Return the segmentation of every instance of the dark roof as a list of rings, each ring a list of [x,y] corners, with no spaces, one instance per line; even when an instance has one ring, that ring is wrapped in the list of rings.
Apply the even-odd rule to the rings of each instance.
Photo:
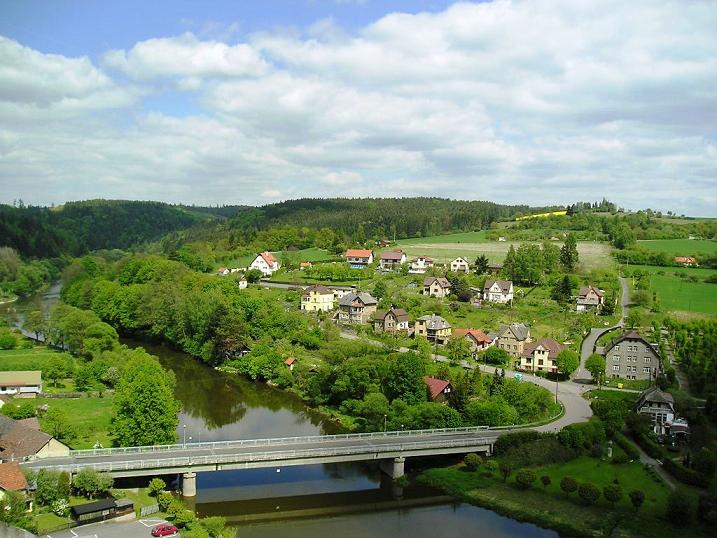
[[[593,286],[584,286],[586,287],[581,287],[579,291],[579,297],[584,297],[592,290],[600,297],[604,297],[604,291],[597,288]]]
[[[549,351],[548,357],[552,359],[556,357],[564,348],[564,346],[553,340],[548,338],[543,338],[537,341],[529,343],[524,346],[523,356],[527,357],[531,356],[537,347],[541,346]]]
[[[431,377],[424,377],[424,382],[427,386],[429,390],[431,399],[433,400],[438,396],[450,385],[449,381],[439,379]]]
[[[528,337],[529,331],[529,327],[522,323],[516,323],[512,324],[503,326],[495,333],[488,336],[495,339],[500,337],[508,331],[512,332],[516,339],[520,341],[525,341]]]
[[[28,489],[28,484],[20,468],[18,463],[14,462],[8,463],[0,464],[0,489],[7,491],[19,491]]]
[[[332,290],[326,286],[322,285],[311,285],[305,289],[304,294],[307,297],[311,292],[315,292],[321,294],[333,294]]]
[[[0,459],[21,459],[28,456],[37,454],[52,438],[49,434],[26,426],[6,417],[0,418]]]
[[[662,391],[657,387],[653,386],[642,393],[638,399],[636,406],[638,410],[646,403],[654,402],[655,403],[667,403],[674,406],[674,397],[669,393]]]
[[[659,356],[659,353],[655,346],[649,342],[642,336],[638,333],[636,331],[632,330],[621,335],[613,340],[605,347],[604,352],[605,355],[613,349],[615,345],[619,344],[624,341],[629,340],[636,340],[651,348],[655,354]]]
[[[512,281],[502,280],[486,280],[484,287],[484,291],[488,291],[494,284],[498,284],[501,289],[502,293],[506,294],[510,292],[510,289],[512,285]]]
[[[106,498],[93,502],[71,507],[72,512],[76,516],[107,510],[112,508],[116,508],[116,502],[114,498]]]
[[[416,320],[418,322],[422,322],[426,324],[427,329],[436,330],[446,329],[451,327],[449,323],[445,319],[440,316],[433,314],[427,315],[421,317]]]
[[[447,278],[443,277],[438,277],[430,276],[424,278],[424,286],[429,286],[436,282],[443,288],[451,288],[451,283]]]
[[[400,251],[384,252],[381,255],[381,260],[387,260],[400,261],[405,255],[406,254],[399,250]]]
[[[376,312],[375,318],[374,319],[378,321],[384,321],[385,317],[389,312],[393,314],[396,318],[398,322],[403,322],[409,320],[409,314],[403,309],[398,309],[392,308],[391,310],[385,311]]]
[[[365,292],[354,292],[344,295],[339,301],[339,306],[351,306],[354,301],[358,300],[365,305],[373,305],[377,304],[377,300],[369,294]]]

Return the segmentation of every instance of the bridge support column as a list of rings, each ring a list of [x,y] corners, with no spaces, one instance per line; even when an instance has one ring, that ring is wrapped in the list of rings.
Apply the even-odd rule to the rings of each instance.
[[[405,474],[404,470],[405,458],[403,457],[400,457],[391,459],[381,460],[380,465],[381,472],[382,471],[392,479],[396,479],[401,477]]]
[[[182,475],[182,497],[196,497],[196,473],[191,471]]]

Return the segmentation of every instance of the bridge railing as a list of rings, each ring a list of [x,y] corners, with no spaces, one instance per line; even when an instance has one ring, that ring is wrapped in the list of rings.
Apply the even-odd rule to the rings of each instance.
[[[434,450],[438,451],[442,448],[469,447],[491,445],[494,438],[470,438],[461,439],[427,440],[421,441],[371,445],[363,444],[350,446],[323,448],[310,448],[294,450],[236,453],[232,454],[214,454],[132,460],[95,462],[79,460],[75,463],[49,466],[55,470],[75,473],[82,469],[90,468],[98,471],[111,472],[134,471],[145,469],[182,468],[191,469],[199,466],[258,462],[265,461],[283,461],[302,458],[318,458],[335,456],[391,454],[400,453],[408,455],[411,451],[424,450]]]
[[[70,451],[70,456],[75,458],[130,454],[172,452],[185,450],[256,447],[263,446],[293,445],[311,443],[328,443],[355,439],[398,438],[409,438],[430,435],[472,433],[480,433],[493,430],[497,431],[515,428],[515,426],[494,427],[482,426],[474,426],[470,427],[424,429],[418,430],[405,430],[382,432],[358,433],[289,437],[203,442],[182,443],[169,445],[88,449]]]

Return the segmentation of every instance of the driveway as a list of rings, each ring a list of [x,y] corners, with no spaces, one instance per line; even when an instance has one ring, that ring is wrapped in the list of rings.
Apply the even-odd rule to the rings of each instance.
[[[146,518],[146,519],[123,521],[112,520],[104,522],[86,525],[47,535],[39,535],[40,537],[49,538],[122,538],[151,537],[151,530],[154,526],[167,522],[162,519],[156,519]]]

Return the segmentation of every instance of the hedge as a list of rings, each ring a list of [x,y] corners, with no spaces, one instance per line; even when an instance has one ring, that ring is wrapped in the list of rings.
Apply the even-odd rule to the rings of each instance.
[[[634,460],[639,460],[640,456],[639,450],[626,436],[619,432],[615,432],[614,436],[614,440],[617,445],[626,453],[629,459]]]
[[[711,482],[709,478],[693,470],[687,468],[682,465],[677,463],[670,459],[665,459],[662,466],[673,476],[681,482],[686,484],[705,488],[709,486]]]
[[[664,451],[658,444],[650,439],[646,434],[640,433],[635,433],[635,439],[637,443],[650,457],[661,460],[666,459]]]

